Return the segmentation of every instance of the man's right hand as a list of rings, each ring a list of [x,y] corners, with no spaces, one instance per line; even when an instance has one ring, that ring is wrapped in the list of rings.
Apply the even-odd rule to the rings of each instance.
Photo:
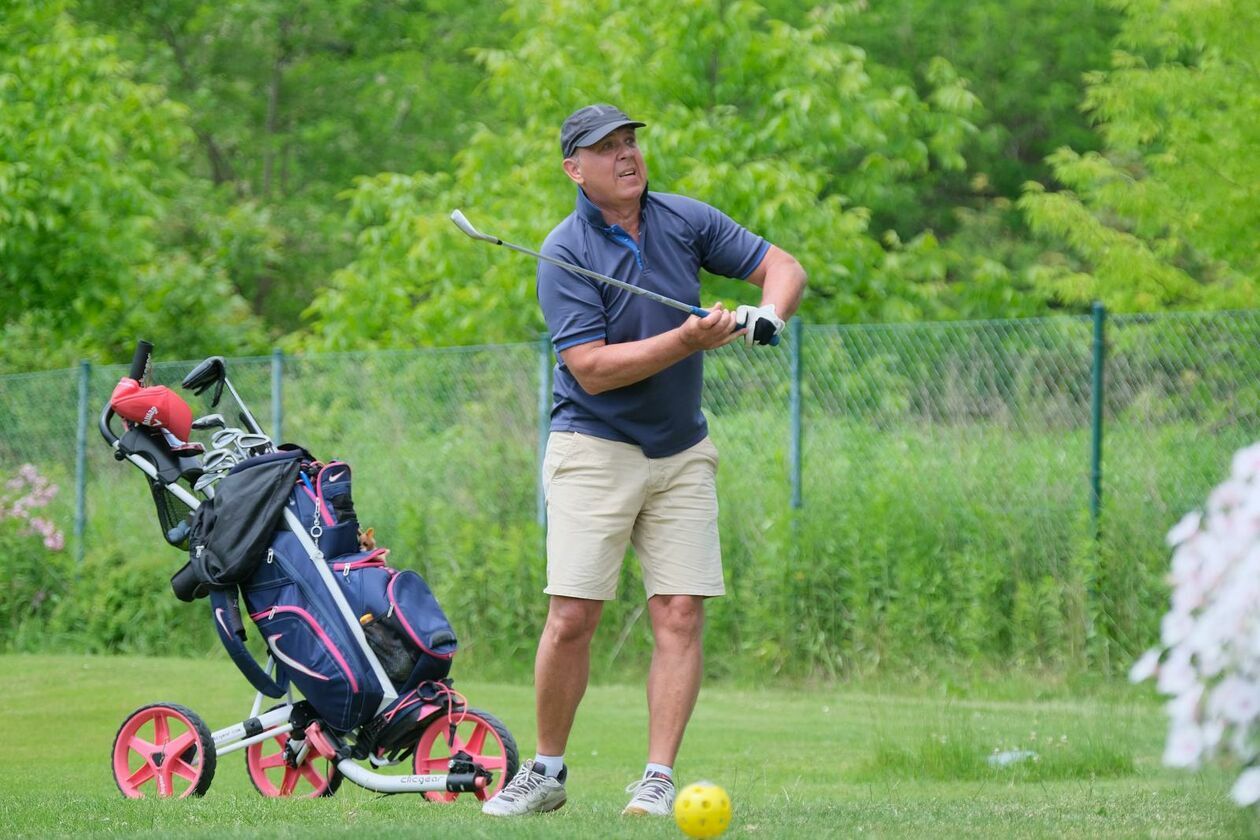
[[[694,351],[704,351],[716,349],[742,337],[744,331],[738,330],[735,320],[735,313],[726,310],[721,302],[717,302],[709,310],[709,314],[705,317],[690,316],[679,328],[679,336],[685,345]]]

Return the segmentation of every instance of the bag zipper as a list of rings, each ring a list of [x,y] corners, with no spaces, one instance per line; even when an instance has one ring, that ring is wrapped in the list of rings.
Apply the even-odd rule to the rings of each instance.
[[[385,567],[385,557],[389,554],[389,549],[380,548],[375,550],[367,556],[358,560],[341,563],[333,563],[333,570],[342,572],[343,576],[348,578],[350,571],[371,567]]]

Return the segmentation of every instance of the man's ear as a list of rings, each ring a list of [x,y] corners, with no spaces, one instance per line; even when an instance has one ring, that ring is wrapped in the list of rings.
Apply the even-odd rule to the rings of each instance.
[[[566,174],[572,181],[579,185],[584,185],[584,179],[581,172],[580,164],[576,156],[564,159],[563,167]]]

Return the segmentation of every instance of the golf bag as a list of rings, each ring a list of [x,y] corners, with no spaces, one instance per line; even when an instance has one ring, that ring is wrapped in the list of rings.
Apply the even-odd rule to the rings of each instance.
[[[518,751],[509,729],[489,712],[468,705],[448,674],[458,645],[450,623],[420,574],[387,566],[388,549],[375,547],[374,528],[361,533],[352,498],[350,465],[337,461],[322,463],[294,444],[275,446],[228,380],[223,357],[207,357],[183,378],[181,386],[198,394],[211,392],[210,407],[215,409],[225,388],[239,409],[240,429],[216,412],[194,419],[188,405],[168,388],[151,385],[152,345],[139,341],[131,365],[101,413],[98,430],[116,458],[137,467],[149,482],[165,542],[187,552],[188,562],[170,579],[175,596],[189,602],[208,597],[216,631],[233,661],[257,692],[247,717],[213,733],[198,714],[181,703],[149,703],[127,715],[115,738],[110,762],[118,789],[126,798],[200,796],[208,790],[220,758],[241,749],[253,787],[264,797],[331,796],[345,779],[380,793],[419,793],[431,801],[451,802],[464,793],[483,800],[494,795],[518,770]],[[241,603],[266,644],[267,662],[261,666],[247,647]],[[208,432],[210,449],[188,435]],[[114,431],[116,418],[123,419],[123,434]],[[265,696],[280,701],[265,710]]]
[[[333,730],[348,732],[377,714],[386,680],[400,697],[423,682],[446,678],[458,643],[450,624],[424,579],[414,571],[391,569],[386,563],[388,549],[360,550],[352,498],[350,465],[336,461],[326,464],[311,460],[304,450],[288,450],[254,458],[237,465],[222,483],[213,507],[230,506],[234,486],[258,491],[258,484],[245,482],[248,471],[268,471],[290,487],[277,518],[282,520],[258,546],[255,557],[233,558],[229,565],[238,578],[207,581],[218,634],[235,663],[256,688],[269,696],[280,697],[291,680]],[[246,649],[237,604],[238,593],[280,667],[279,682],[266,674]],[[206,566],[197,564],[210,536],[199,525],[216,518],[200,515],[211,507],[203,506],[194,522],[189,546],[199,578]],[[376,656],[379,668],[362,653],[364,642]]]

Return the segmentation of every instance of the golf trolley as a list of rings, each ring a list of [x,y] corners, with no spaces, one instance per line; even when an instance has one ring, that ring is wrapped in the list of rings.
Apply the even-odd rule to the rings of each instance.
[[[465,792],[482,801],[496,793],[518,768],[517,746],[508,729],[490,713],[469,706],[446,675],[458,643],[427,584],[415,572],[387,567],[388,550],[364,544],[350,494],[350,465],[340,462],[321,463],[298,445],[272,443],[228,379],[222,357],[206,358],[183,379],[182,387],[199,395],[213,388],[211,407],[216,408],[225,386],[237,404],[242,428],[231,428],[219,413],[193,419],[186,402],[163,386],[148,386],[152,346],[140,341],[129,371],[100,415],[99,430],[118,458],[136,466],[148,479],[165,541],[189,552],[190,561],[171,578],[172,589],[181,600],[209,599],[213,624],[230,657],[257,692],[247,719],[214,732],[187,706],[163,702],[143,706],[125,717],[112,746],[112,771],[119,790],[126,798],[201,796],[208,790],[221,756],[244,750],[247,773],[260,795],[274,797],[334,795],[344,777],[369,790],[385,793],[418,792],[431,801],[452,802]],[[267,662],[261,666],[248,649],[238,598],[242,597],[267,646]],[[191,431],[212,431],[211,448],[189,440]],[[116,415],[126,428],[120,438],[111,427]]]

